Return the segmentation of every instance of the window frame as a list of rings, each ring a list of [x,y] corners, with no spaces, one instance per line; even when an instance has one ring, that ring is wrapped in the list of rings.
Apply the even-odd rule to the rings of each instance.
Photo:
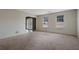
[[[64,15],[60,15],[58,16],[57,17],[57,22],[64,22]]]
[[[57,16],[56,17],[56,28],[64,28],[64,15],[59,15]]]
[[[46,15],[47,16],[43,16],[43,18],[42,27],[47,28],[48,26],[48,16]]]

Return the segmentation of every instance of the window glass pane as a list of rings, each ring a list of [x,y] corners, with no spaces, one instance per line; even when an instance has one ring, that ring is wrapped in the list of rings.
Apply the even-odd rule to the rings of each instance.
[[[61,16],[57,16],[57,22],[64,22],[64,16],[63,15]]]
[[[48,16],[44,16],[43,23],[43,27],[48,27]]]
[[[46,15],[44,18],[44,22],[48,22],[48,17]]]

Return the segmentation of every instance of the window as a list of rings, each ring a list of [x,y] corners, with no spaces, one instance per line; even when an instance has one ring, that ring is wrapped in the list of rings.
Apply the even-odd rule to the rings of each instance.
[[[62,14],[61,16],[57,16],[57,22],[64,22],[64,16]]]
[[[56,22],[56,28],[63,28],[64,26],[64,15],[59,15],[58,17],[57,15]]]
[[[43,27],[48,27],[48,16],[44,16],[43,21]]]

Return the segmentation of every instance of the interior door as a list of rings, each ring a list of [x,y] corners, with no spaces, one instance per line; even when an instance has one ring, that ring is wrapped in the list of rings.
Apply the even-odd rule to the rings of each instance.
[[[33,31],[36,31],[36,18],[33,18],[33,27],[32,25]]]

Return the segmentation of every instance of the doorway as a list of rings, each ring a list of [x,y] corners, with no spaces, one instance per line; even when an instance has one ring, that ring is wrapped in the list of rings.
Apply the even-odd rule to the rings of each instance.
[[[25,27],[28,32],[32,32],[36,30],[36,18],[32,17],[26,17],[25,26]]]

